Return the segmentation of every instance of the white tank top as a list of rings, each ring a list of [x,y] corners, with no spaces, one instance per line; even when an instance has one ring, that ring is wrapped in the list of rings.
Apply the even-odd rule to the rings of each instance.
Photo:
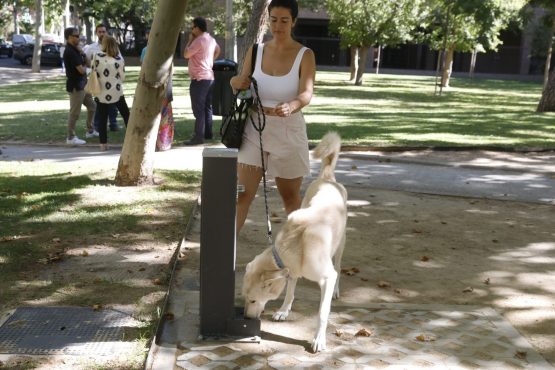
[[[303,47],[300,49],[290,70],[286,75],[280,76],[272,76],[264,73],[261,68],[262,59],[264,44],[259,44],[257,52],[256,63],[253,75],[257,82],[258,86],[258,91],[261,102],[264,107],[272,108],[281,102],[288,102],[296,98],[298,94],[299,84],[299,73],[300,65],[304,52],[309,48]]]

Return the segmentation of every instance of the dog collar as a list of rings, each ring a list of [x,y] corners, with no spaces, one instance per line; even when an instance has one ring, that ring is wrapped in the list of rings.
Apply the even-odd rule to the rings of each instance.
[[[275,245],[273,245],[271,250],[276,264],[279,269],[283,269],[285,267],[275,247]]]

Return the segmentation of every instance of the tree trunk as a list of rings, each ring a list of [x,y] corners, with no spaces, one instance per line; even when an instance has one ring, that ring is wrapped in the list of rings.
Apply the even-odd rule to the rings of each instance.
[[[121,186],[128,186],[148,184],[153,184],[153,163],[155,148],[159,125],[159,115],[167,84],[171,75],[172,63],[176,45],[182,21],[185,15],[187,1],[179,0],[161,0],[156,11],[150,35],[150,40],[146,55],[140,71],[139,78],[135,92],[135,96],[115,179],[116,185]]]
[[[248,48],[255,43],[260,43],[266,28],[267,15],[266,17],[267,8],[271,0],[255,0],[253,4],[252,14],[247,25],[245,35],[239,46],[238,55],[239,74],[242,68],[244,59]]]
[[[362,85],[363,81],[363,76],[368,56],[369,47],[364,46],[360,48],[360,59],[358,71],[357,70],[355,85],[358,86]]]
[[[70,1],[68,0],[63,0],[62,3],[63,4],[62,6],[64,10],[63,21],[63,25],[64,29],[70,27],[71,23],[70,3]]]
[[[443,70],[442,75],[442,87],[449,87],[450,77],[452,72],[452,68],[454,55],[454,47],[449,47],[446,54],[444,62]]]
[[[376,64],[376,75],[380,74],[379,73],[381,58],[381,45],[378,45],[377,51]]]
[[[350,51],[351,58],[350,69],[350,77],[349,81],[354,81],[359,67],[359,48],[354,46],[351,46]]]
[[[547,53],[546,62],[544,72],[544,85],[543,83],[544,88],[546,88],[549,78],[549,74],[551,65],[551,61],[553,50],[553,39],[555,32],[555,21],[554,19],[553,25],[550,32],[548,40],[549,40],[549,43]]]
[[[17,2],[14,0],[13,3],[13,14],[14,30],[14,34],[19,34],[20,32],[18,20],[18,13]]]
[[[537,108],[537,112],[555,112],[555,72],[552,72],[548,81],[543,91],[541,99]]]
[[[93,25],[91,21],[91,17],[88,15],[82,17],[85,25],[86,43],[89,44],[93,42],[94,36],[95,38],[94,33],[93,28],[94,29]]]
[[[474,77],[475,70],[477,57],[477,51],[478,50],[474,49],[471,56],[471,59],[469,73],[469,77],[472,78]]]
[[[32,72],[36,73],[40,73],[40,63],[42,43],[43,22],[44,18],[43,14],[44,14],[43,4],[42,0],[35,0],[36,11],[35,30],[35,43],[33,51]]]

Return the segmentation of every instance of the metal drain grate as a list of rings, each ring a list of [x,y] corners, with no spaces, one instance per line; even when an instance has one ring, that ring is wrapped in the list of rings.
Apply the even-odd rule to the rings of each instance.
[[[0,328],[0,353],[10,354],[47,355],[82,355],[91,354],[103,356],[107,356],[131,347],[133,342],[123,342],[123,328],[128,327],[136,327],[138,322],[126,314],[112,310],[95,311],[91,308],[83,307],[24,307],[16,309]]]

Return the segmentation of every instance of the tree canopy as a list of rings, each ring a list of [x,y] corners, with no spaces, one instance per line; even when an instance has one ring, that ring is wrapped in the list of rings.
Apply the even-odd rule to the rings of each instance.
[[[413,38],[413,31],[419,24],[423,7],[423,0],[327,0],[326,4],[330,20],[331,29],[341,36],[341,46],[346,47],[368,47],[373,45],[394,46],[408,41]]]

